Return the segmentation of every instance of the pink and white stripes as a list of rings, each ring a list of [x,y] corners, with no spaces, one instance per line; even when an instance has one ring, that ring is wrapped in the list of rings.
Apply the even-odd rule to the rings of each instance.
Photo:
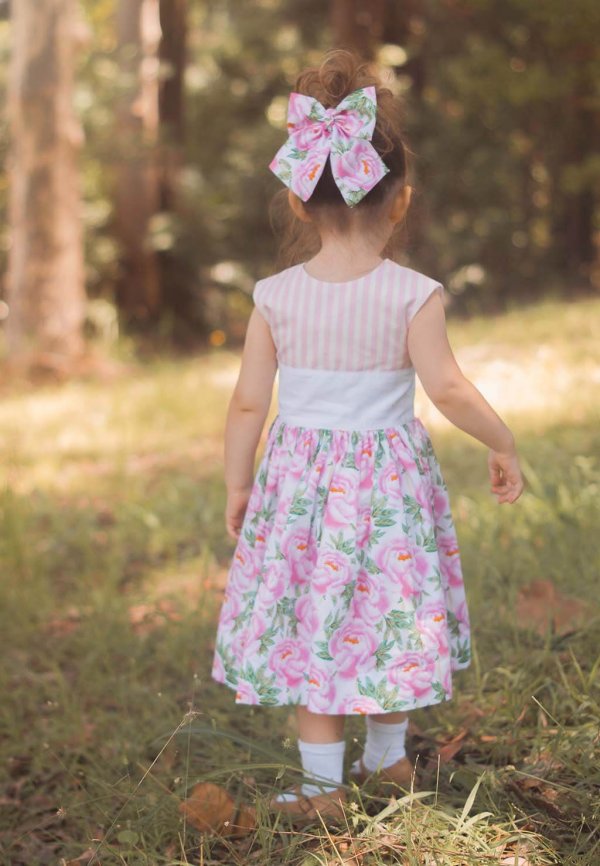
[[[280,363],[295,367],[336,370],[393,370],[411,367],[406,346],[408,327],[415,313],[435,290],[443,294],[442,284],[418,272],[385,258],[372,272],[353,280],[339,283],[319,280],[309,275],[301,263],[257,282],[253,294],[255,305],[270,326]]]

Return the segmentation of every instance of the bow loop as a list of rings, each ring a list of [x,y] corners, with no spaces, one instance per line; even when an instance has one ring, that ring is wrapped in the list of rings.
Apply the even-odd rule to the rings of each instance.
[[[326,108],[315,98],[294,92],[290,95],[287,118],[288,138],[268,166],[302,201],[308,201],[322,174],[329,156],[334,179],[345,202],[351,207],[357,204],[389,170],[371,143],[376,119],[376,91],[374,86],[357,89],[349,94],[334,108]]]

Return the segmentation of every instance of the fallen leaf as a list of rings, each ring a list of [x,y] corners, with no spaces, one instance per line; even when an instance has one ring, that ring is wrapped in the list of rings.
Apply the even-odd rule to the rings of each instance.
[[[520,627],[530,629],[545,637],[550,629],[553,634],[560,636],[570,633],[580,627],[591,618],[592,612],[590,606],[579,599],[561,594],[551,580],[535,580],[521,588],[518,594],[516,608],[516,621]]]
[[[224,789],[215,784],[207,782],[198,784],[192,789],[191,796],[180,804],[179,810],[194,827],[202,832],[212,833],[222,835],[242,836],[256,828],[256,817],[254,809],[244,805],[237,807],[231,795]]]
[[[468,729],[461,729],[452,739],[445,742],[440,745],[437,750],[437,755],[441,764],[447,763],[461,750],[464,740],[468,733]]]

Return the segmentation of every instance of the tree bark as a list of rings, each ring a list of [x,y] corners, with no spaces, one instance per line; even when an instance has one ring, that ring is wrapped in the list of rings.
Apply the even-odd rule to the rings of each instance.
[[[158,45],[160,34],[158,15],[158,0],[119,0],[117,16],[120,68],[123,92],[117,111],[119,140],[115,198],[116,226],[122,253],[121,276],[117,289],[117,304],[130,320],[145,321],[158,315],[161,301],[160,278],[157,256],[150,243],[151,219],[159,210],[159,177],[156,152],[158,129]]]
[[[162,32],[159,50],[159,56],[161,67],[161,77],[158,96],[161,145],[161,209],[174,212],[177,208],[177,178],[183,162],[183,153],[185,129],[184,90],[184,78],[186,63],[187,17],[187,0],[160,0],[160,23]]]
[[[372,60],[381,41],[383,33],[384,21],[387,4],[386,0],[331,0],[331,21],[332,37],[334,46],[353,50],[367,60]]]
[[[12,6],[12,52],[9,87],[9,111],[11,135],[9,215],[12,231],[7,284],[8,315],[7,336],[10,363],[28,370],[37,367],[66,370],[83,351],[82,325],[85,311],[84,269],[82,243],[80,193],[76,156],[83,137],[72,108],[73,72],[76,25],[74,0],[20,0]]]

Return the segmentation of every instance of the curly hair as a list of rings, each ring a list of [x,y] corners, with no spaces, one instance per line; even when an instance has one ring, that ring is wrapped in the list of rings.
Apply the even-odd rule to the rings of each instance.
[[[334,180],[329,159],[309,200],[303,204],[312,221],[307,224],[296,217],[289,205],[287,189],[278,190],[270,202],[270,219],[272,228],[279,238],[278,265],[285,268],[314,255],[320,248],[320,227],[326,227],[341,234],[358,222],[366,234],[374,234],[392,196],[407,183],[409,151],[402,128],[403,110],[401,101],[383,84],[379,75],[369,62],[363,60],[353,52],[345,49],[334,49],[326,53],[320,65],[303,70],[297,77],[294,90],[317,99],[325,108],[334,107],[348,94],[361,87],[374,86],[376,90],[377,114],[372,143],[390,171],[351,209],[346,205]],[[383,253],[392,258],[400,243],[399,232],[395,230]]]

